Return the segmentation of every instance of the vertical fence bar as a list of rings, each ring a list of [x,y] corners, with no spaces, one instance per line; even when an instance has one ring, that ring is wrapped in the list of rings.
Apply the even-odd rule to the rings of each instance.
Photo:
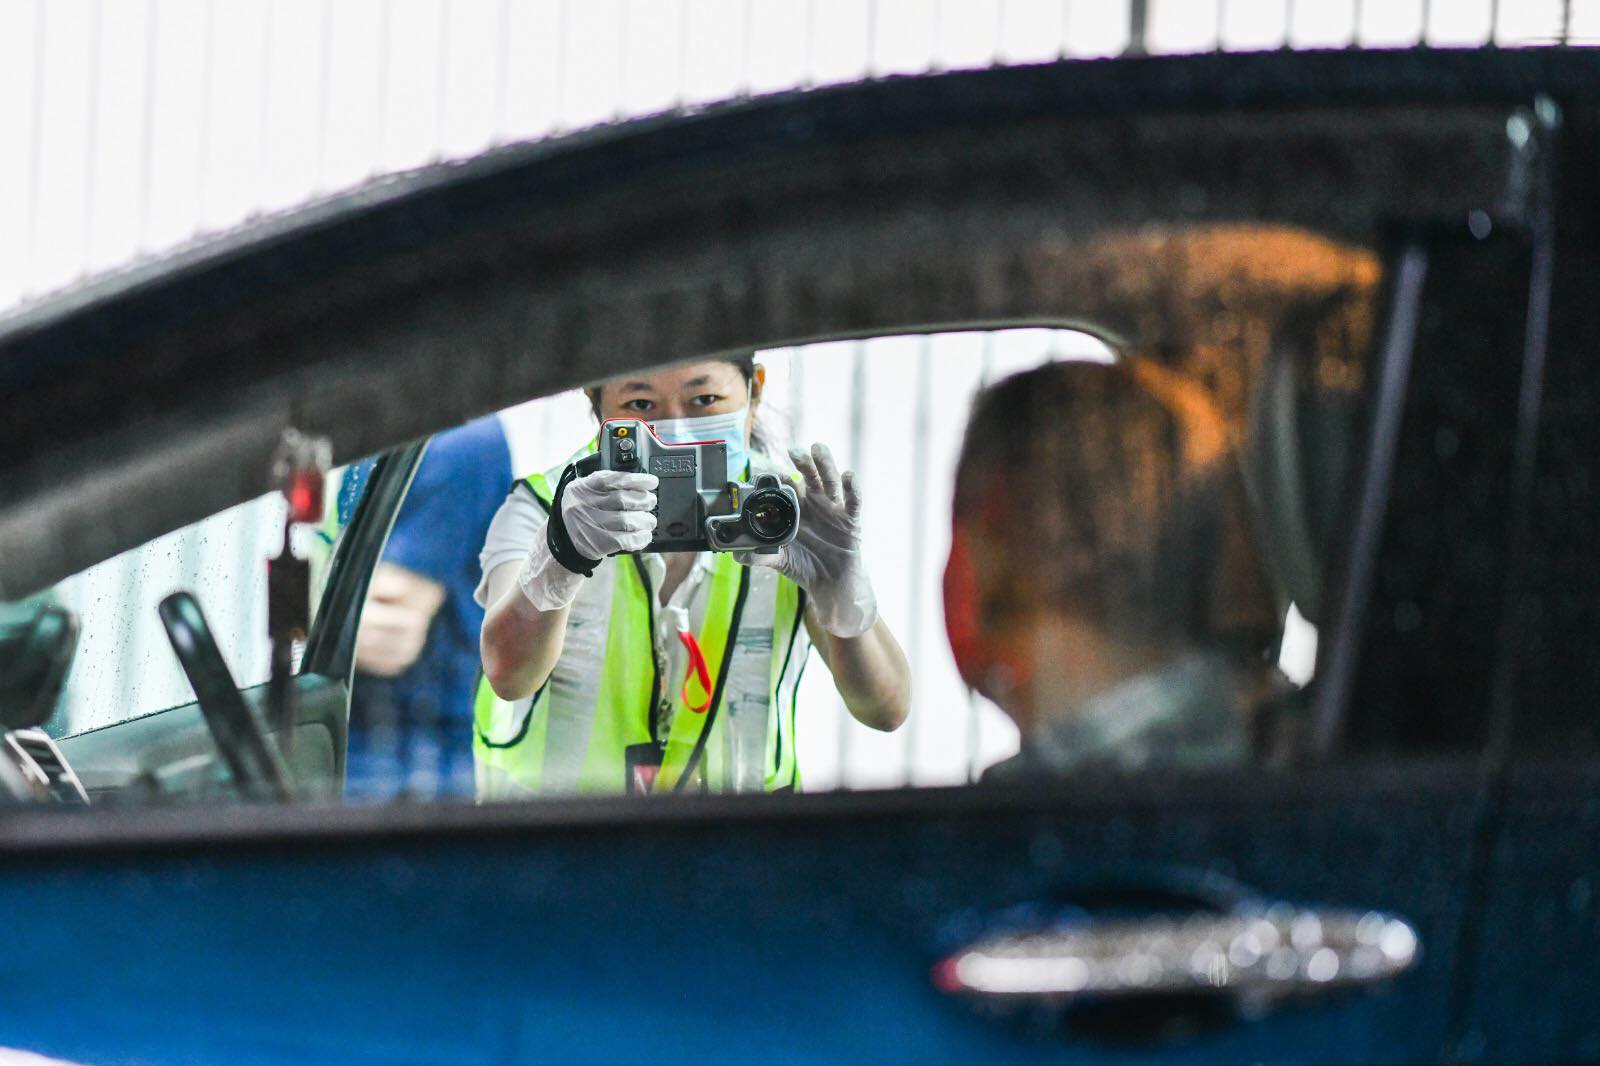
[[[815,86],[816,8],[816,0],[804,0],[804,41],[803,64],[799,89],[809,89]]]
[[[741,56],[740,71],[735,95],[741,99],[748,99],[752,94],[752,58],[754,46],[754,27],[755,21],[754,0],[745,0],[742,6],[741,47]]]
[[[258,114],[257,165],[255,173],[256,186],[254,200],[249,215],[259,216],[267,197],[267,174],[270,158],[268,147],[268,137],[272,83],[272,37],[275,20],[275,0],[268,0],[264,7],[264,24],[262,38],[262,81],[260,103]]]
[[[373,142],[374,156],[369,172],[369,178],[382,172],[387,153],[388,92],[390,73],[390,56],[392,0],[380,0],[379,7],[376,102],[376,114],[377,132]]]
[[[857,339],[852,346],[852,375],[851,379],[848,466],[859,472],[865,437],[866,378],[865,341]],[[838,738],[837,762],[840,787],[849,787],[850,754],[853,744],[852,719],[847,710],[841,717]]]
[[[797,447],[804,447],[806,443],[804,432],[805,399],[804,382],[804,371],[805,359],[802,357],[808,346],[801,345],[790,348],[790,364],[789,373],[790,387],[793,397],[791,423],[792,444]]]
[[[327,161],[331,100],[331,85],[333,73],[333,0],[321,0],[319,75],[315,156],[312,186],[314,195],[326,190]]]
[[[877,0],[867,0],[866,17],[866,61],[864,71],[864,80],[870,81],[879,77],[881,70],[878,57],[878,31],[879,25]]]
[[[930,477],[929,441],[931,434],[931,337],[925,333],[920,340],[915,367],[915,399],[911,480],[912,514],[909,560],[910,576],[907,642],[907,651],[912,679],[922,678],[924,630],[923,622],[926,600],[923,592],[927,545],[927,522],[925,517]],[[904,727],[904,744],[907,754],[903,784],[911,785],[917,761],[920,710],[917,706],[918,687],[913,680],[913,707]]]
[[[123,639],[116,645],[116,667],[108,681],[110,688],[106,694],[109,698],[125,700],[127,706],[139,706],[142,694],[137,667],[145,630],[138,623],[141,617],[140,607],[146,585],[147,562],[139,548],[122,554],[115,568],[126,575],[120,583],[120,601],[114,617],[120,621],[125,620],[132,622],[122,633]]]
[[[261,544],[266,512],[270,512],[269,497],[258,497],[235,511],[232,533],[231,568],[238,574],[265,575],[268,559],[276,553]],[[257,589],[257,583],[252,577],[245,598],[246,605],[239,620],[240,632],[238,669],[243,677],[260,678],[259,668],[263,666],[271,651],[263,652],[260,639],[267,631],[258,601],[266,601],[265,588]]]
[[[565,104],[565,84],[569,11],[568,0],[557,0],[554,34],[556,42],[551,110],[551,135],[558,134],[565,129],[563,115]]]
[[[509,118],[509,86],[511,59],[511,0],[501,0],[497,19],[499,36],[496,58],[494,113],[494,123],[491,144],[500,145],[506,141]]]
[[[964,743],[967,781],[971,783],[977,780],[981,738],[981,711],[976,693],[968,688],[967,698],[968,710]],[[994,355],[994,333],[984,332],[980,358],[979,390],[988,386],[992,375]]]
[[[679,9],[680,18],[678,40],[677,74],[678,86],[674,106],[679,111],[686,107],[688,95],[688,63],[690,48],[690,30],[691,20],[690,5],[693,0],[680,0]]]
[[[47,40],[46,22],[48,6],[45,0],[35,0],[31,114],[29,130],[29,163],[25,238],[21,258],[22,263],[21,294],[24,299],[32,295],[37,261],[39,203],[42,192],[44,94],[46,74],[45,55]]]
[[[210,182],[210,148],[212,133],[212,102],[216,73],[216,46],[215,42],[216,0],[205,0],[203,46],[205,53],[202,64],[202,82],[200,94],[200,119],[198,157],[195,180],[195,208],[197,215],[194,231],[199,232],[206,227],[207,192]]]
[[[620,0],[618,7],[617,44],[616,52],[617,64],[617,74],[615,84],[615,99],[611,114],[611,122],[621,122],[627,115],[628,81],[628,56],[629,24],[631,8],[631,0]]]
[[[98,169],[99,143],[100,74],[103,63],[103,28],[104,0],[93,0],[91,7],[89,93],[85,126],[85,155],[86,173],[83,208],[83,240],[79,278],[87,276],[93,260],[96,182]],[[36,56],[36,62],[42,61],[42,56]]]
[[[145,42],[144,90],[142,103],[141,156],[140,162],[137,233],[137,252],[141,254],[148,250],[153,176],[157,42],[159,19],[159,0],[149,0]]]
[[[446,140],[445,131],[448,111],[450,36],[452,5],[451,0],[440,0],[435,83],[435,133],[433,149],[429,160],[437,161],[443,158]]]
[[[1129,56],[1142,56],[1147,54],[1148,0],[1131,0],[1129,8],[1129,34],[1125,54]]]

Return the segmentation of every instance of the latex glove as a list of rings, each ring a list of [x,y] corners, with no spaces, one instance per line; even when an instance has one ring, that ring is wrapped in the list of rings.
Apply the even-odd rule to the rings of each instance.
[[[656,506],[657,478],[653,475],[611,470],[599,470],[570,482],[561,497],[561,517],[573,546],[587,558],[598,561],[616,553],[642,550],[650,543],[657,520],[651,512]],[[531,548],[518,577],[518,586],[529,601],[540,611],[553,611],[569,605],[576,598],[586,576],[567,569],[551,555],[546,537],[541,534]]]
[[[861,500],[852,471],[841,473],[827,446],[819,443],[808,452],[791,448],[789,455],[803,479],[801,515],[796,539],[773,554],[739,553],[739,561],[748,565],[773,567],[807,591],[816,622],[831,634],[843,638],[859,637],[873,627],[878,616],[875,598],[862,558],[860,523]]]
[[[659,481],[654,475],[613,470],[597,470],[589,475],[573,480],[562,495],[562,518],[574,547],[587,558],[598,561],[616,553],[638,551],[649,545],[658,519],[651,513],[657,504],[655,493]]]

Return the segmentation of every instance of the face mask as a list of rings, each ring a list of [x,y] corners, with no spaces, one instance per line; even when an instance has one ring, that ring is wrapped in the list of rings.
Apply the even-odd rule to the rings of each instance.
[[[699,441],[724,440],[727,451],[728,477],[742,479],[749,457],[745,442],[745,429],[748,413],[748,405],[732,412],[688,418],[662,419],[649,423],[658,438],[664,443],[675,445]]]

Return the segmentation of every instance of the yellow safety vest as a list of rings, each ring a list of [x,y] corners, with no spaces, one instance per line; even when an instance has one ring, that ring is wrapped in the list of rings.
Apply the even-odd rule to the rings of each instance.
[[[641,559],[632,553],[603,559],[570,608],[562,655],[544,686],[530,698],[505,702],[481,677],[474,706],[474,752],[479,800],[515,799],[534,794],[635,792],[641,780],[632,768],[642,755],[660,759],[651,792],[798,788],[798,766],[794,748],[796,694],[811,645],[804,624],[805,592],[770,568],[742,566],[729,553],[716,554],[699,639],[710,675],[711,705],[701,714],[686,709],[681,692],[683,679],[661,677],[667,654],[655,640],[657,597]],[[519,482],[512,491],[529,491],[547,513],[565,464]],[[757,473],[770,467],[763,456],[751,457]],[[667,728],[664,745],[657,730]]]

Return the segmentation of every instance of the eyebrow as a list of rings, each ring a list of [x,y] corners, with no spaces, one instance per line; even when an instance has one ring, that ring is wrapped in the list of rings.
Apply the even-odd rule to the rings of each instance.
[[[649,383],[642,381],[631,381],[621,384],[618,388],[618,395],[643,392],[648,393],[656,391]],[[682,383],[681,388],[688,389],[702,387],[708,384],[711,380],[710,375],[701,375]]]

